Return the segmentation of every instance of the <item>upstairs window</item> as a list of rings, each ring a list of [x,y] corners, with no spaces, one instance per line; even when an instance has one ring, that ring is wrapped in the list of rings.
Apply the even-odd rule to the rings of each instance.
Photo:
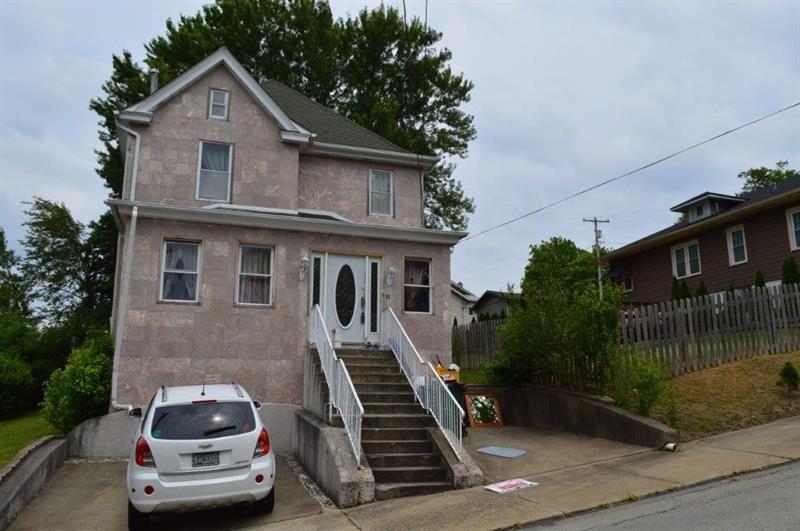
[[[730,228],[726,231],[729,261],[730,266],[736,265],[747,262],[747,255],[744,231],[743,226],[741,225]]]
[[[218,90],[211,90],[209,96],[209,108],[208,112],[209,118],[225,120],[228,120],[229,97],[230,93],[226,91]]]
[[[370,215],[380,215],[393,216],[393,175],[391,171],[376,170],[372,170],[370,175],[369,212]]]
[[[682,278],[697,275],[701,273],[701,266],[699,248],[697,241],[692,241],[676,246],[672,248],[673,275],[677,278]]]
[[[787,211],[787,220],[789,233],[790,247],[791,250],[800,250],[800,206]]]
[[[165,241],[162,254],[162,268],[160,292],[160,300],[178,302],[198,302],[198,280],[200,268],[200,244],[195,242],[173,241]]]
[[[272,248],[268,247],[240,245],[239,267],[237,279],[237,303],[247,305],[271,305]]]
[[[233,145],[202,141],[200,145],[200,150],[198,168],[197,198],[207,200],[230,201],[230,184],[232,155]]]
[[[633,281],[632,277],[630,275],[626,275],[623,279],[623,286],[624,292],[629,293],[627,292],[632,292],[634,288]]]
[[[430,260],[415,259],[406,259],[404,265],[404,311],[415,313],[431,313],[432,300],[431,268],[431,264]]]

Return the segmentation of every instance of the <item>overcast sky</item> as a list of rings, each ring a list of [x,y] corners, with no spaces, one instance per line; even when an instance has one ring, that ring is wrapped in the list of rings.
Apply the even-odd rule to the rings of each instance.
[[[444,33],[443,43],[453,51],[453,66],[476,84],[467,110],[475,116],[478,136],[456,173],[478,206],[469,226],[474,233],[757,117],[800,100],[800,2],[571,3],[430,1],[428,23]],[[110,55],[127,48],[141,61],[144,42],[162,32],[166,18],[195,12],[203,2],[20,2],[0,0],[0,223],[14,246],[22,234],[23,202],[36,195],[65,202],[79,219],[86,222],[101,214],[106,191],[95,173],[96,118],[87,105],[111,72]],[[596,215],[612,220],[603,230],[606,245],[617,247],[672,223],[676,219],[669,207],[704,190],[733,193],[739,190],[738,171],[787,159],[800,168],[800,110],[795,109],[697,150],[502,229],[456,246],[453,257],[453,277],[476,293],[519,282],[530,244],[561,234],[588,248],[592,237],[591,227],[580,220]],[[331,2],[336,16],[353,13],[369,2]],[[407,0],[409,15],[423,15],[425,3]],[[402,7],[401,0],[384,2]]]

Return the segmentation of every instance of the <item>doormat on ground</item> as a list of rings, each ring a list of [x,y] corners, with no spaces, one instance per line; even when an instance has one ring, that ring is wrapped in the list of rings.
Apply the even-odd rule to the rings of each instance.
[[[522,450],[511,448],[491,446],[481,448],[477,449],[477,451],[485,454],[503,457],[508,458],[516,458],[528,453],[524,450]]]
[[[539,485],[538,483],[529,481],[522,479],[512,479],[484,486],[484,488],[491,491],[501,493],[505,493]]]

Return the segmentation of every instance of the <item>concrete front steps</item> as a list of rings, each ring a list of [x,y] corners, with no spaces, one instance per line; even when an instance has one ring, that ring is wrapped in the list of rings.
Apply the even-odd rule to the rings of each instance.
[[[453,483],[449,481],[447,470],[430,437],[428,428],[436,425],[433,417],[425,411],[415,399],[412,389],[392,352],[388,350],[354,349],[337,349],[337,356],[344,361],[365,411],[362,427],[362,447],[373,474],[375,482],[375,498],[379,500],[407,496],[428,494],[453,489]],[[334,423],[341,424],[341,419],[334,418]]]

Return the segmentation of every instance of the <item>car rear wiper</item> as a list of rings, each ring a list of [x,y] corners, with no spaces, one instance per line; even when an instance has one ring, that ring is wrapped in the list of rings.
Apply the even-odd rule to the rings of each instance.
[[[234,429],[238,426],[234,425],[229,425],[231,426],[225,426],[205,431],[204,434],[206,436],[210,435],[224,431]]]

